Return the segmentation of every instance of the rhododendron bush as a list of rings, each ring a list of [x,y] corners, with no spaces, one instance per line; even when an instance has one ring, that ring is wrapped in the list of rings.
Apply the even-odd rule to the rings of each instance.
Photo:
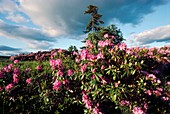
[[[127,48],[125,43],[121,43],[117,45],[112,44],[111,36],[107,37],[104,37],[104,40],[100,40],[97,44],[98,52],[94,51],[93,44],[88,40],[86,44],[86,48],[77,52],[73,52],[69,55],[62,54],[62,50],[52,55],[50,61],[38,62],[33,61],[26,64],[24,64],[20,61],[15,60],[13,63],[3,67],[0,71],[0,95],[1,111],[15,113],[26,112],[24,113],[43,112],[54,112],[58,113],[75,112],[84,113],[105,114],[114,112],[117,113],[123,113],[127,112],[144,114],[145,113],[168,113],[169,111],[170,86],[169,73],[165,71],[169,64],[170,47],[156,48]]]
[[[154,113],[159,113],[163,114],[170,113],[170,47],[166,46],[161,48],[127,48],[126,44],[121,42],[115,43],[117,37],[113,34],[104,32],[106,33],[99,37],[97,33],[89,33],[89,35],[85,42],[85,47],[81,50],[77,51],[73,51],[69,54],[64,54],[62,49],[57,52],[51,52],[50,60],[42,61],[34,61],[24,62],[15,60],[10,64],[0,69],[0,109],[2,113],[53,113],[60,114],[66,113],[105,114],[109,114],[116,113],[114,114],[129,113],[137,114]],[[94,39],[93,37],[97,37],[99,39]]]

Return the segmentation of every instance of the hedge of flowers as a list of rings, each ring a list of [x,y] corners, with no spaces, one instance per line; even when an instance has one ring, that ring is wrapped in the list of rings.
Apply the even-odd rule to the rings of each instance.
[[[52,113],[61,114],[65,113],[72,114],[70,113],[99,114],[109,114],[116,113],[114,114],[127,113],[139,114],[152,113],[159,113],[163,114],[170,113],[170,80],[169,76],[170,64],[170,47],[154,48],[127,48],[126,43],[120,43],[115,46],[113,42],[114,36],[107,34],[105,34],[102,39],[94,44],[89,40],[86,40],[84,49],[78,51],[74,51],[70,54],[66,55],[60,49],[58,52],[51,54],[50,60],[41,62],[31,61],[27,63],[22,61],[14,60],[12,64],[7,65],[0,69],[0,109],[2,113]]]

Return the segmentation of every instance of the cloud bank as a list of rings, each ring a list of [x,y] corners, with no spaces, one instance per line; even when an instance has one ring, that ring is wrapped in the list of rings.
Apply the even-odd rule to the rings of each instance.
[[[149,30],[142,32],[138,34],[133,34],[132,37],[133,38],[132,42],[139,42],[140,45],[147,45],[154,42],[162,42],[169,43],[170,45],[170,25],[165,25],[167,26],[163,26],[159,27]]]
[[[48,49],[51,45],[52,47],[52,43],[56,41],[55,38],[51,37],[50,37],[40,30],[39,29],[24,27],[26,26],[20,26],[8,24],[0,20],[0,36],[2,36],[8,38],[17,39],[27,43],[28,48],[37,49]]]
[[[23,49],[19,48],[15,48],[3,45],[0,45],[0,51],[21,51]]]
[[[47,0],[49,1],[43,0],[19,0],[20,5],[19,6],[24,13],[28,15],[35,24],[40,26],[50,34],[50,35],[55,36],[63,34],[82,34],[82,32],[87,24],[89,19],[89,16],[84,15],[83,13],[87,8],[88,5],[91,4],[97,5],[100,8],[99,13],[103,14],[103,19],[106,23],[106,24],[110,22],[111,21],[116,20],[124,24],[129,23],[133,24],[137,24],[141,22],[144,16],[148,14],[153,12],[155,7],[165,4],[168,0],[83,0],[85,1],[77,0],[71,0],[67,1],[61,0]]]
[[[0,45],[0,56],[3,55],[4,56],[5,54],[5,56],[18,54],[21,53],[22,53],[22,49],[20,48],[16,48],[4,45]]]

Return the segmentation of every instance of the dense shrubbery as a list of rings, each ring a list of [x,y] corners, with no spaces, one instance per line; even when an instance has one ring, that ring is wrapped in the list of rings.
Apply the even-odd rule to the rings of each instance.
[[[74,52],[70,55],[63,54],[61,50],[51,55],[50,61],[40,62],[29,62],[29,64],[24,64],[22,62],[15,60],[14,63],[3,67],[0,71],[0,95],[1,111],[13,113],[18,113],[22,112],[29,113],[37,112],[42,113],[48,112],[69,113],[73,113],[76,111],[79,113],[88,113],[92,112],[97,114],[99,113],[112,113],[113,111],[116,113],[135,112],[139,111],[147,113],[168,113],[170,93],[169,64],[170,47],[158,48],[127,48],[126,44],[122,43],[113,47],[111,37],[114,37],[106,34],[104,40],[98,41],[98,52],[94,51],[93,45],[88,39],[86,42],[86,48],[78,52]]]
[[[89,33],[89,35],[85,42],[85,46],[82,50],[74,51],[69,54],[64,54],[62,49],[50,54],[50,61],[38,61],[22,62],[14,59],[13,63],[3,67],[0,71],[0,105],[3,107],[0,107],[1,112],[6,113],[57,113],[61,114],[66,113],[70,114],[73,113],[79,113],[107,114],[116,113],[114,114],[127,113],[141,114],[148,113],[170,113],[170,72],[169,74],[170,66],[170,47],[154,48],[127,48],[125,43],[114,43],[117,38],[114,34],[107,33],[103,34],[103,37],[96,37],[99,39],[92,39],[98,35],[98,33]]]

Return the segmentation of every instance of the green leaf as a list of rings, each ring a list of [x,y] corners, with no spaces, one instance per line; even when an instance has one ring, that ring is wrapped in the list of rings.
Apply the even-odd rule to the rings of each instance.
[[[96,79],[99,83],[100,81],[100,80],[98,76],[96,76]]]
[[[111,70],[109,70],[105,73],[109,75],[110,75]]]
[[[112,101],[116,101],[117,95],[115,93],[112,98]]]
[[[136,71],[136,69],[132,71],[132,75],[134,75]]]
[[[83,80],[84,78],[84,74],[82,74],[80,79]]]
[[[113,78],[113,80],[116,80],[116,75],[114,75]]]
[[[98,73],[95,74],[100,77],[100,76],[104,76],[102,74]]]

